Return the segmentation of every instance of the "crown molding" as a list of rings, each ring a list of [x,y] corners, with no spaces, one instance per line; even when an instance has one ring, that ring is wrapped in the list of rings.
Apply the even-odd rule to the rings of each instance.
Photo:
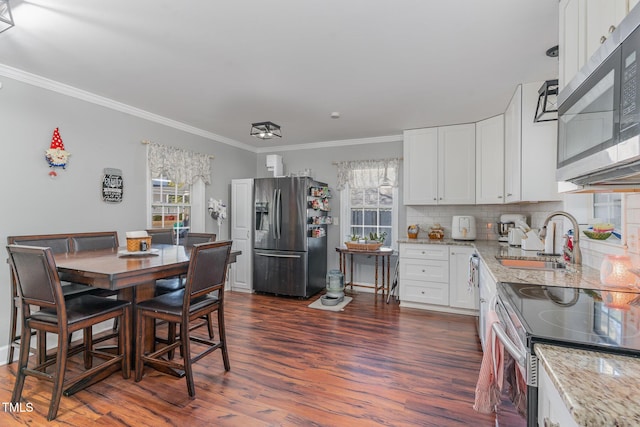
[[[170,127],[208,139],[238,148],[256,153],[256,148],[248,145],[184,123],[174,120],[122,103],[62,83],[15,68],[0,64],[0,75],[28,84],[75,98],[134,116]]]
[[[394,135],[375,137],[328,141],[292,145],[278,146],[273,146],[255,149],[256,152],[260,154],[265,153],[270,153],[278,151],[290,151],[308,149],[313,149],[335,147],[342,147],[350,145],[372,144],[376,143],[403,142],[403,134]]]
[[[251,146],[235,140],[168,118],[104,97],[95,94],[87,91],[6,65],[0,63],[0,75],[28,84],[78,99],[150,121],[221,143],[255,153],[267,153],[277,151],[288,151],[336,147],[365,144],[396,142],[401,142],[403,138],[402,134],[398,135],[317,142],[293,145],[273,146],[260,148]]]

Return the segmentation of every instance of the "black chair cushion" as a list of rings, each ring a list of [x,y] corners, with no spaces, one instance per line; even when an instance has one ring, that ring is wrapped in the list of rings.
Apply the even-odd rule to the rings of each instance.
[[[88,319],[95,316],[112,312],[120,309],[125,306],[132,304],[127,301],[118,300],[90,295],[84,295],[66,301],[67,316],[69,324]],[[45,308],[31,314],[30,318],[36,320],[57,324],[57,319],[56,310],[52,308]]]
[[[185,289],[181,289],[176,291],[161,295],[151,299],[136,304],[138,309],[147,310],[180,316],[182,313]],[[218,298],[214,296],[206,295],[193,300],[190,307],[190,312],[195,311],[205,306],[215,304],[219,302]]]
[[[176,278],[164,279],[160,279],[156,280],[155,285],[155,295],[160,295],[176,291],[185,288],[185,278],[174,277]]]

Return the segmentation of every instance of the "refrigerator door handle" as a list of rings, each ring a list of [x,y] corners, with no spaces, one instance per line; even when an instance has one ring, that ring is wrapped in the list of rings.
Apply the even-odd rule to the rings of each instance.
[[[277,201],[277,189],[275,189],[274,188],[271,202],[271,206],[269,214],[270,232],[273,239],[277,239],[277,234],[275,229],[276,223]]]
[[[277,254],[271,254],[259,252],[255,252],[256,255],[261,256],[269,257],[282,258],[301,258],[301,255],[297,255]]]
[[[282,204],[281,189],[278,189],[277,192],[277,238],[280,239],[281,237],[282,214]]]

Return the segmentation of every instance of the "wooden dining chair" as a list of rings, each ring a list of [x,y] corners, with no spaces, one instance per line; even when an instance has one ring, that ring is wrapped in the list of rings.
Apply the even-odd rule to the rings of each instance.
[[[7,243],[43,247],[50,247],[55,254],[62,253],[69,253],[71,250],[71,241],[68,235],[58,234],[50,234],[46,235],[34,235],[12,236],[7,236]],[[16,281],[12,271],[10,273],[10,283],[12,292],[10,322],[9,341],[7,356],[7,364],[13,363],[14,359],[14,350],[20,346],[20,334],[17,333],[17,327],[19,307],[18,291]],[[61,283],[64,296],[68,299],[93,292],[96,288],[81,284],[68,282],[63,280]],[[45,359],[46,347],[39,346],[35,349],[41,361]],[[43,337],[40,342],[47,340]]]
[[[155,294],[156,296],[172,292],[184,288],[187,277],[181,276],[171,278],[155,280]],[[186,250],[191,251],[194,245],[197,244],[216,241],[216,233],[201,233],[189,232],[186,237],[184,245]],[[192,330],[207,325],[210,340],[214,338],[213,320],[211,314],[209,314],[203,318],[204,322],[199,322],[190,326]],[[175,340],[176,330],[175,324],[170,324],[168,328],[167,339],[156,336],[156,340],[161,343],[170,343]],[[173,351],[168,355],[171,359],[173,356]]]
[[[163,229],[146,229],[148,235],[152,237],[152,244],[161,244],[174,245],[175,241],[173,229],[169,228]]]
[[[215,242],[198,244],[193,247],[184,289],[179,290],[138,303],[136,307],[136,334],[135,379],[138,383],[142,378],[145,363],[163,371],[172,370],[182,370],[186,378],[189,397],[195,397],[195,388],[192,369],[192,364],[217,349],[221,350],[225,371],[229,371],[230,367],[224,323],[224,289],[232,242],[228,241]],[[180,333],[174,342],[160,349],[147,353],[144,347],[144,325],[149,318],[153,321],[160,319],[180,326]],[[217,311],[218,340],[202,338],[193,334],[189,327],[189,322]],[[182,362],[167,359],[163,357],[177,348],[181,348]],[[206,347],[194,355],[191,351],[191,343]]]
[[[119,244],[118,235],[116,231],[109,231],[105,232],[98,232],[76,233],[70,236],[72,243],[74,252],[80,252],[85,251],[118,248]]]
[[[11,401],[15,405],[21,401],[26,377],[31,376],[52,382],[53,388],[47,419],[51,421],[56,417],[63,390],[82,381],[88,381],[114,365],[119,364],[124,378],[130,378],[129,354],[130,350],[129,327],[131,306],[131,302],[90,295],[83,295],[69,300],[65,299],[51,248],[14,245],[8,245],[9,262],[16,280],[21,308],[22,329],[17,373]],[[122,325],[118,339],[118,350],[115,355],[95,349],[92,334],[92,327],[97,324],[117,317]],[[30,339],[32,330],[57,334],[58,338],[55,358],[36,362],[34,366],[29,367]],[[84,355],[84,371],[71,378],[65,378],[69,347],[69,336],[75,331],[83,331]],[[94,358],[104,359],[99,365],[92,367]],[[46,372],[49,366],[54,366],[53,372]],[[40,308],[32,311],[32,307]]]

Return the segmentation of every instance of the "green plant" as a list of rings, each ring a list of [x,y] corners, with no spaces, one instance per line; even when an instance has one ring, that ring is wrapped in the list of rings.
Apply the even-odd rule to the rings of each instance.
[[[360,238],[360,236],[356,234],[352,234],[350,237],[350,240],[353,241],[358,241]]]
[[[371,232],[368,238],[368,240],[376,241],[377,242],[382,243],[385,241],[387,234],[386,232],[379,234],[372,232]]]

